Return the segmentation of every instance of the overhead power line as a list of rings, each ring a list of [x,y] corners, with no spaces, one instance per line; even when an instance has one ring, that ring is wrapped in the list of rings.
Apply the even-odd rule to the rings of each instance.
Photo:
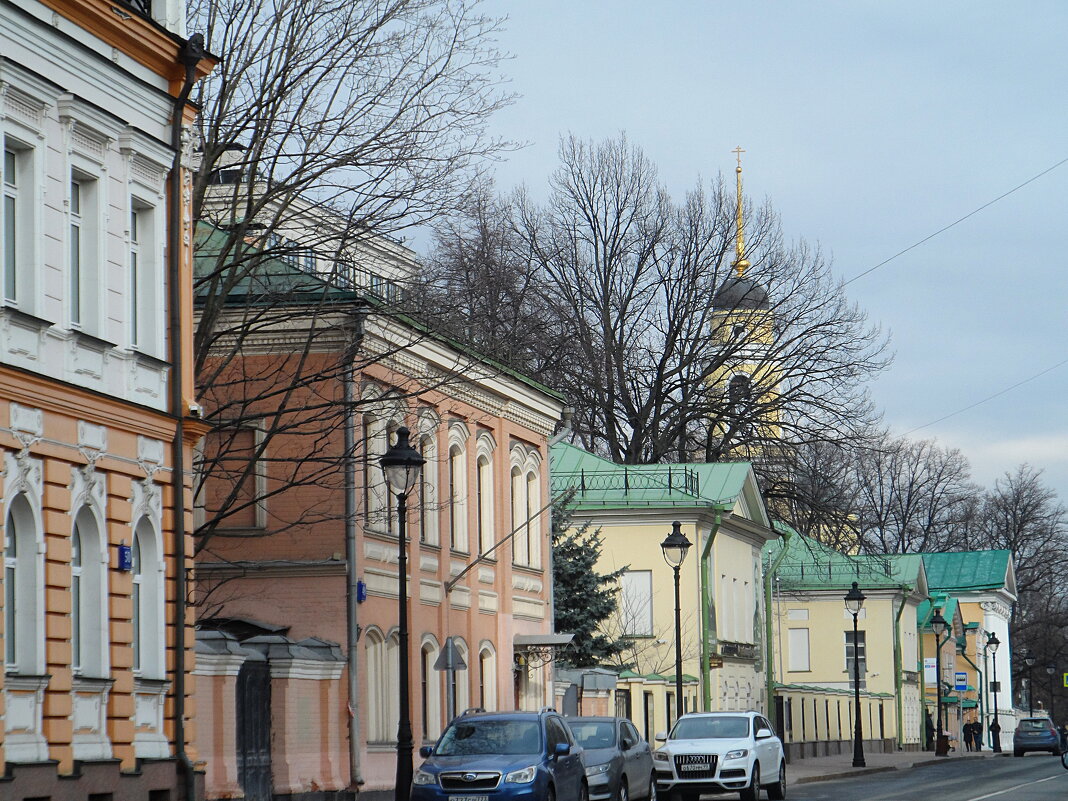
[[[1012,194],[1068,162],[1068,156],[995,198],[902,250],[844,282],[843,286],[847,285],[866,276],[908,252],[920,246]]]

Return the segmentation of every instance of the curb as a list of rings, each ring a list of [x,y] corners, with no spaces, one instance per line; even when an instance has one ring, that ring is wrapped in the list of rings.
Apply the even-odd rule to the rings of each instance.
[[[791,783],[795,785],[842,779],[878,773],[900,771],[942,764],[953,761],[981,759],[1004,755],[991,753],[990,757],[969,757],[964,755],[950,756],[934,759],[929,759],[901,765],[881,766],[853,769],[846,771],[801,777],[792,779]]]

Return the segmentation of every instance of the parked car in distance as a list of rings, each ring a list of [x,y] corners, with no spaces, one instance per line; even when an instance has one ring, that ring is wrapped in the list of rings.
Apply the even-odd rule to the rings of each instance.
[[[785,800],[786,788],[785,756],[781,740],[776,736],[770,723],[758,711],[742,712],[714,712],[686,714],[679,718],[669,734],[657,733],[656,739],[665,743],[653,753],[654,768],[657,772],[657,790],[660,797],[677,796],[677,801],[697,801],[700,794],[738,790],[742,801],[757,801],[762,787],[772,801]]]
[[[583,748],[582,756],[591,801],[627,801],[631,798],[656,800],[656,785],[653,770],[651,749],[628,719],[617,717],[575,717],[565,719],[579,745]]]
[[[434,746],[421,747],[420,754],[426,761],[413,773],[411,801],[588,801],[588,788],[582,761],[582,749],[575,741],[562,716],[550,709],[539,712],[470,712],[453,719]]]
[[[1057,756],[1062,753],[1061,740],[1059,733],[1050,719],[1046,717],[1029,717],[1020,720],[1014,733],[1013,746],[1014,757],[1022,757],[1027,751],[1046,751]]]

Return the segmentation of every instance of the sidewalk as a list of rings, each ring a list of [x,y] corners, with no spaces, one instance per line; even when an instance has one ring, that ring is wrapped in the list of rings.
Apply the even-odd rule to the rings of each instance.
[[[935,757],[933,752],[917,751],[905,751],[865,754],[866,768],[852,768],[852,753],[802,759],[796,759],[787,766],[788,784],[799,784],[851,777],[874,773],[908,769],[963,759],[982,759],[1010,755],[1012,752],[997,754],[988,750],[978,752],[952,752],[948,757]]]

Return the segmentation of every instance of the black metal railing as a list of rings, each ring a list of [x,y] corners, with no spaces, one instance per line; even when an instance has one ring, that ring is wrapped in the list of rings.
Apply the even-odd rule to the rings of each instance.
[[[580,470],[576,472],[553,472],[551,479],[553,494],[574,489],[580,496],[590,492],[621,492],[625,495],[637,491],[665,491],[671,493],[679,492],[691,496],[697,496],[699,492],[699,475],[694,470],[676,465],[645,465],[632,467],[624,466],[614,470],[598,471]]]
[[[147,17],[152,17],[152,0],[120,0],[120,4],[130,7],[135,11]]]

